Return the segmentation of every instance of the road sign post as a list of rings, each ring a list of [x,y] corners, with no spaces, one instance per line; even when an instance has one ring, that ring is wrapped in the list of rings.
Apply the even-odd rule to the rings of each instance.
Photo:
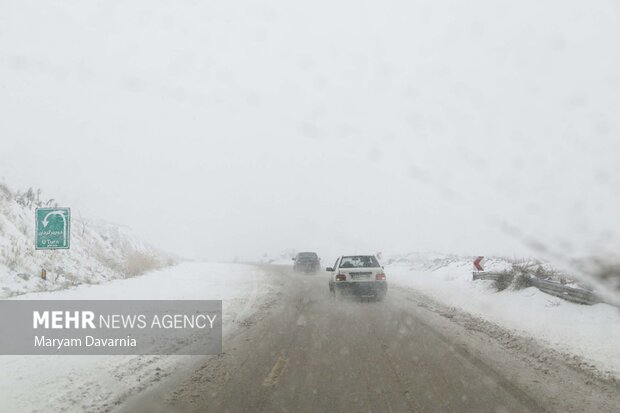
[[[36,222],[35,231],[35,248],[39,250],[70,249],[70,208],[37,208],[35,212],[35,218]]]

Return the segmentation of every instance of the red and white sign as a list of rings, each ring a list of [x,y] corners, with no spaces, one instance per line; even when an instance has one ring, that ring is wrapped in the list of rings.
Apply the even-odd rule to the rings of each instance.
[[[473,265],[475,270],[478,271],[484,271],[483,267],[482,266],[482,262],[484,258],[483,256],[479,256],[474,260]]]

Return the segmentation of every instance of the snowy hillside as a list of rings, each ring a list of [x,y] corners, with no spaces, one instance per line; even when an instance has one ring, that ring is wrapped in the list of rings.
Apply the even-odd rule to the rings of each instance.
[[[71,249],[50,251],[34,250],[34,220],[35,208],[43,206],[56,206],[53,199],[45,200],[41,198],[41,191],[29,190],[25,192],[15,191],[0,183],[0,298],[36,291],[57,290],[84,283],[98,283],[111,279],[128,277],[171,264],[171,257],[135,237],[129,229],[102,221],[84,219],[74,210],[71,227]],[[42,268],[47,270],[47,280],[42,280],[40,275]]]

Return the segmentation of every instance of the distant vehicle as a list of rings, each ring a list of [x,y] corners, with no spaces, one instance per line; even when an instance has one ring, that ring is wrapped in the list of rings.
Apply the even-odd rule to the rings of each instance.
[[[300,252],[293,258],[294,262],[293,268],[295,272],[313,273],[319,271],[321,267],[320,260],[319,256],[314,252]]]
[[[381,301],[385,296],[387,292],[387,285],[386,276],[382,267],[375,256],[371,255],[355,255],[353,256],[342,256],[337,259],[333,267],[329,267],[325,270],[332,273],[329,283],[329,290],[333,297],[338,297],[345,295],[369,296]]]

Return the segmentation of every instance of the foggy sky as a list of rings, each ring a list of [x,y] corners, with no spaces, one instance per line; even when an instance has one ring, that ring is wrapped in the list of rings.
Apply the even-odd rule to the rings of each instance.
[[[470,254],[528,255],[541,253],[540,245],[569,256],[614,253],[620,245],[620,99],[620,3],[613,1],[477,1],[329,1],[295,2],[277,0],[260,2],[140,1],[0,2],[0,177],[13,188],[38,187],[77,214],[124,224],[155,245],[184,256],[214,259],[250,258],[291,248],[329,253],[432,250]]]

